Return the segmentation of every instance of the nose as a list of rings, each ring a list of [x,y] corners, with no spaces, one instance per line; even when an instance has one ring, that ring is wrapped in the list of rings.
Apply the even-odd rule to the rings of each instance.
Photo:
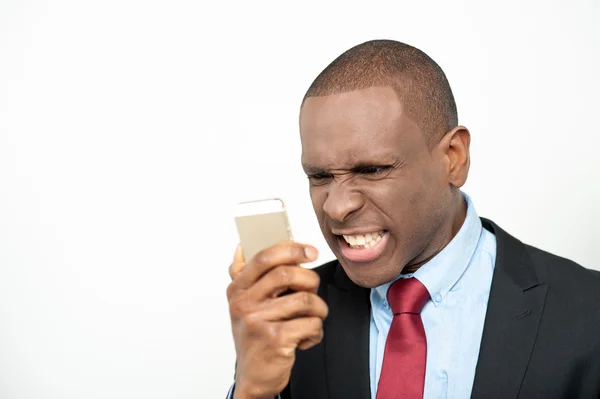
[[[327,197],[323,205],[323,209],[329,218],[338,223],[344,222],[349,216],[361,209],[364,205],[364,198],[362,194],[340,183],[332,183],[328,191]]]

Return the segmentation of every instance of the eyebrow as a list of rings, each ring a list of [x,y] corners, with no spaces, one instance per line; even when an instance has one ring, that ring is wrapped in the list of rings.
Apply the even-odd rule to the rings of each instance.
[[[324,172],[325,170],[321,168],[311,165],[307,165],[303,164],[302,166],[305,173],[308,174],[316,174]]]
[[[361,162],[347,169],[345,168],[341,170],[346,170],[352,172],[359,172],[364,169],[369,167],[378,166],[382,167],[389,166],[394,166],[400,162],[392,162],[394,161],[387,162],[383,162]],[[308,164],[303,164],[302,166],[306,174],[312,175],[322,173],[328,173],[326,169],[312,165]]]

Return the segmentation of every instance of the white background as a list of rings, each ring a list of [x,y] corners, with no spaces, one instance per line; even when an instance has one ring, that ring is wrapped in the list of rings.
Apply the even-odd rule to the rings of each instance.
[[[296,239],[317,245],[323,251],[319,263],[332,258],[316,225],[299,162],[298,107],[305,90],[320,71],[341,52],[358,43],[375,38],[393,38],[422,48],[445,69],[457,99],[460,121],[472,131],[472,171],[467,188],[480,214],[491,218],[522,240],[600,270],[599,220],[600,186],[598,110],[600,86],[600,1],[512,1],[266,2],[11,0],[0,0],[0,399],[223,398],[233,377],[234,355],[225,296],[227,268],[237,240],[230,209],[236,201],[280,195],[287,202]]]

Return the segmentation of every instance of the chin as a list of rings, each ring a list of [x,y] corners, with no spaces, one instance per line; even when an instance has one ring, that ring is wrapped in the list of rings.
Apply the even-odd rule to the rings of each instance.
[[[378,265],[376,261],[371,264],[360,264],[356,265],[349,262],[338,257],[338,259],[344,270],[352,282],[364,288],[374,288],[392,281],[400,274],[401,270],[393,271],[388,269],[387,265]]]

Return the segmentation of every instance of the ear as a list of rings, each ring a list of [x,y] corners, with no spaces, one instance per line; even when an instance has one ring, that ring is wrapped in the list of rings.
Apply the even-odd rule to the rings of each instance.
[[[444,136],[440,143],[441,149],[445,154],[447,168],[446,173],[447,173],[448,183],[457,188],[463,187],[467,179],[470,165],[470,133],[466,127],[459,125]]]

